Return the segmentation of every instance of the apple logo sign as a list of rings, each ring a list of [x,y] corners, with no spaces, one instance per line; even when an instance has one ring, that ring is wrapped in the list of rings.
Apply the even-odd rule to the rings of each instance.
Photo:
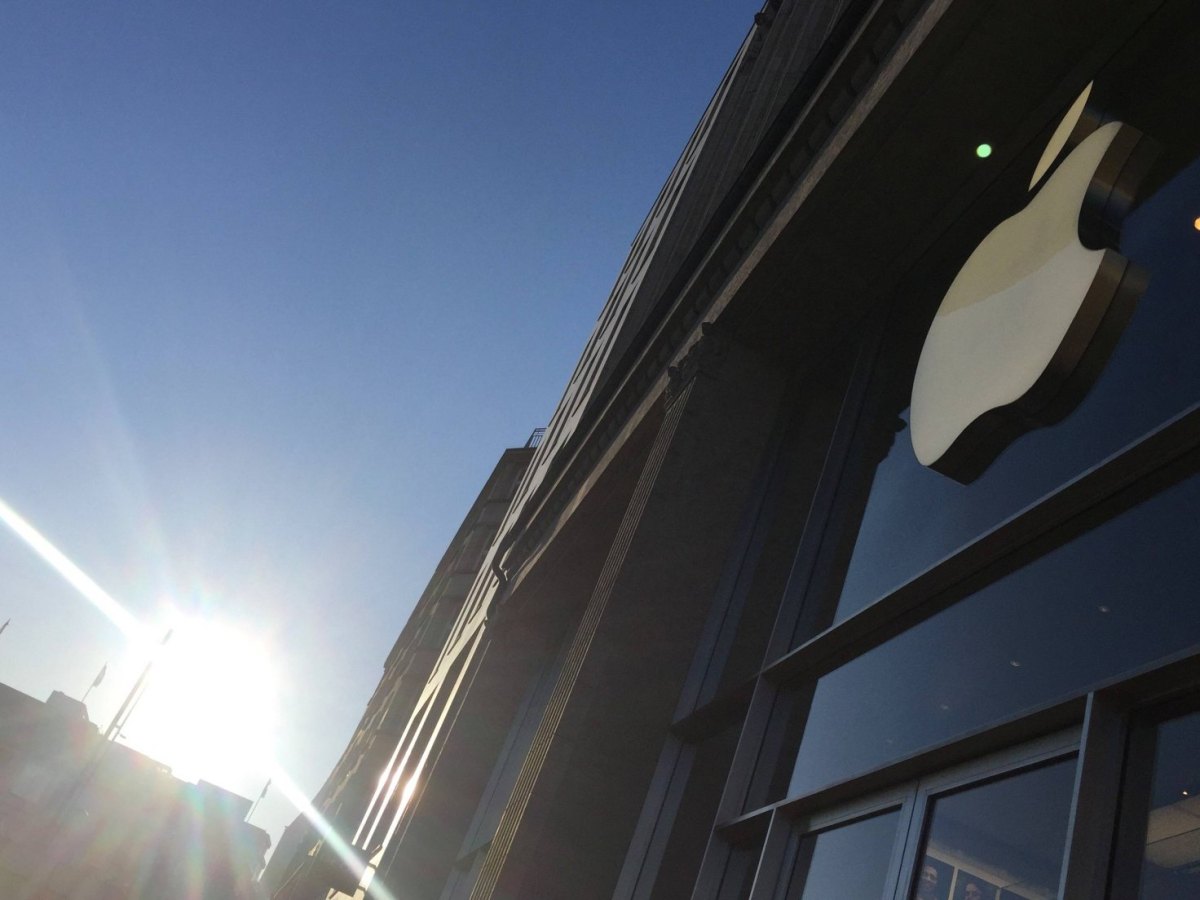
[[[1059,421],[1078,404],[1101,370],[1145,286],[1145,274],[1114,249],[1137,186],[1154,156],[1153,142],[1121,121],[1101,122],[1088,105],[1090,84],[1053,134],[1029,186],[1041,185],[1025,208],[993,229],[971,254],[947,290],[928,333],[916,368],[910,412],[911,436],[916,458],[923,464],[964,483],[975,480],[1007,445],[1026,431]],[[1074,147],[1046,178],[1064,148]]]

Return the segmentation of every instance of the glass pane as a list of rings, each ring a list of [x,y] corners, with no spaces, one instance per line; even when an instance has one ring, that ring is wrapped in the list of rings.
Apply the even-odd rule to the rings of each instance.
[[[1025,566],[818,680],[793,771],[789,794],[806,793],[1033,707],[1083,691],[1098,682],[1200,642],[1200,603],[1196,603],[1196,585],[1200,583],[1200,476],[1194,475]]]
[[[894,811],[819,833],[807,835],[800,841],[796,860],[786,900],[870,900],[883,897],[899,820],[899,811]]]
[[[1144,900],[1169,900],[1200,895],[1200,713],[1167,723],[1159,729],[1147,826],[1146,845],[1139,895]]]
[[[1070,759],[939,798],[933,803],[924,851],[915,875],[911,897],[915,900],[1049,900],[1056,897],[1065,847],[1075,768],[1074,759]]]
[[[1125,220],[1120,251],[1150,273],[1149,285],[1105,369],[1079,407],[1061,423],[1019,437],[972,485],[962,485],[917,463],[907,429],[907,397],[924,328],[904,327],[901,341],[918,345],[897,350],[876,380],[901,392],[882,413],[879,426],[886,438],[901,428],[875,472],[835,615],[840,620],[868,605],[1070,478],[1200,400],[1200,355],[1194,351],[1200,327],[1200,236],[1193,227],[1195,197],[1200,196],[1200,160],[1178,175]]]

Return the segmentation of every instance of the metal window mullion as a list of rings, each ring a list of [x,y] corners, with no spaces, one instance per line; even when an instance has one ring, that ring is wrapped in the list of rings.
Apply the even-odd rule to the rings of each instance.
[[[1113,851],[1113,826],[1117,816],[1129,721],[1128,711],[1111,696],[1092,693],[1088,699],[1076,772],[1066,846],[1066,862],[1062,871],[1059,889],[1060,900],[1094,900],[1105,896]]]
[[[762,674],[784,681],[794,677],[816,677],[864,653],[1009,573],[1003,567],[1017,561],[1020,568],[1069,541],[1059,536],[1070,530],[1070,540],[1119,516],[1129,504],[1117,502],[1129,492],[1139,493],[1138,502],[1161,493],[1163,478],[1173,482],[1193,473],[1198,463],[1195,452],[1200,445],[1200,404],[1195,405],[979,536],[965,546],[860,611],[815,636],[765,667]],[[1029,559],[1022,557],[1036,550],[1036,555]],[[1048,540],[1053,546],[1040,548]]]
[[[809,510],[768,643],[765,658],[770,661],[785,655],[793,648],[797,629],[802,619],[811,619],[813,614],[804,612],[815,589],[821,589],[820,579],[814,577],[826,553],[828,532],[837,528],[845,478],[853,477],[852,452],[863,442],[859,439],[860,419],[868,399],[888,315],[885,308],[874,313],[848,380],[841,409],[838,414]]]
[[[794,858],[798,843],[793,824],[775,810],[772,814],[750,894],[748,900],[781,900],[786,895],[788,876],[794,865]]]
[[[655,885],[658,871],[674,826],[676,815],[689,781],[697,747],[670,736],[664,745],[655,775],[643,806],[643,811],[629,844],[630,848],[613,894],[613,900],[649,900]]]

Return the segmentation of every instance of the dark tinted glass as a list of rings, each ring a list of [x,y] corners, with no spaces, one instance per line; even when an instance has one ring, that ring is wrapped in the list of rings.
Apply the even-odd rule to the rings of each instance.
[[[908,352],[904,362],[881,371],[880,380],[903,388],[894,405],[877,416],[877,428],[889,431],[904,423],[889,451],[876,468],[836,612],[839,620],[861,609],[1080,472],[1200,400],[1200,302],[1200,232],[1193,227],[1200,190],[1200,161],[1184,170],[1131,215],[1125,222],[1120,251],[1150,273],[1149,285],[1100,378],[1077,409],[1061,423],[1020,437],[973,484],[963,486],[917,463],[907,429],[907,404],[916,352]],[[923,327],[914,330],[918,344],[923,338]]]
[[[805,793],[1034,706],[1085,690],[1088,686],[1200,641],[1200,607],[1195,598],[1200,576],[1200,476],[1194,475],[1002,578],[964,600],[818,680],[793,773],[790,793]]]
[[[1139,894],[1141,900],[1169,900],[1200,895],[1200,713],[1164,724],[1159,730],[1155,757],[1153,781],[1146,827],[1146,843]]]
[[[872,900],[883,897],[899,819],[899,811],[894,811],[823,832],[808,835],[801,839],[786,898],[790,900]]]
[[[1056,896],[1065,847],[1068,818],[1074,780],[1074,759],[1070,759],[936,799],[933,803],[923,852],[915,871],[911,900],[1047,900]]]

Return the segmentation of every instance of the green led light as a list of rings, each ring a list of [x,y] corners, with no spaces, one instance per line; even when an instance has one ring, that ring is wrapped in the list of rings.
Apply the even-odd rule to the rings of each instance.
[[[983,159],[989,157],[992,152],[992,146],[987,143],[981,143],[976,148],[975,152],[977,157]]]

